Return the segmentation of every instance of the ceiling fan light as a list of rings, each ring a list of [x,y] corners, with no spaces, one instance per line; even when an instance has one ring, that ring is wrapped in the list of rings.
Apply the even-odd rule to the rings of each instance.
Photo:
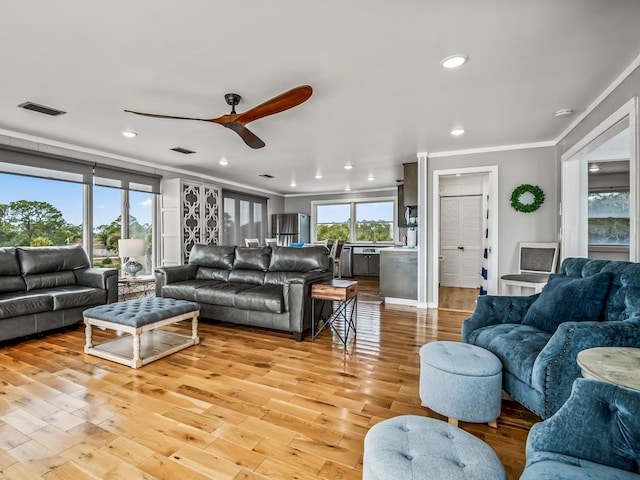
[[[468,61],[468,56],[463,54],[454,54],[456,55],[451,55],[442,59],[440,63],[443,68],[448,69],[458,68]]]

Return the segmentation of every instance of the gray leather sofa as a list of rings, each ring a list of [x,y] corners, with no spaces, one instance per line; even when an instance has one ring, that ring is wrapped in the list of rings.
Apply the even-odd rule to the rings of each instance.
[[[301,341],[303,332],[311,327],[311,305],[310,290],[313,283],[332,279],[332,264],[327,247],[322,246],[302,248],[280,247],[260,247],[256,248],[207,245],[195,245],[191,251],[188,265],[161,267],[155,270],[157,296],[194,301],[201,305],[201,317],[221,321],[269,328],[291,332],[296,340]]]
[[[23,337],[71,325],[81,320],[83,311],[89,307],[117,301],[118,287],[116,269],[105,269],[91,268],[88,256],[81,245],[73,245],[58,247],[8,247],[0,248],[0,341]]]

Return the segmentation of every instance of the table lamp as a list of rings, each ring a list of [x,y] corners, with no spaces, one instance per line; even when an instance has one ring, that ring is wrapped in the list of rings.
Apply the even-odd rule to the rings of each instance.
[[[135,260],[133,257],[142,256],[145,254],[144,243],[144,239],[120,239],[118,242],[118,249],[120,258],[124,259],[129,258],[122,266],[122,271],[126,274],[132,277],[135,277],[139,271],[143,270],[143,265]]]

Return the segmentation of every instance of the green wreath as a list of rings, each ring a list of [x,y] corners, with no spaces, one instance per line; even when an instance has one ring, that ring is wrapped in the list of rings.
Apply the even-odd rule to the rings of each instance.
[[[543,203],[545,198],[545,194],[540,187],[528,184],[522,184],[514,189],[511,195],[510,202],[513,209],[520,212],[526,213],[530,213],[538,210]],[[533,197],[533,203],[521,203],[521,196],[526,193],[530,193]]]

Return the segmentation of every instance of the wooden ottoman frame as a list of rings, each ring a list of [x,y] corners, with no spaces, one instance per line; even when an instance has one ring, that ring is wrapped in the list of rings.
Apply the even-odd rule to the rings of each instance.
[[[199,306],[190,311],[154,321],[137,320],[132,327],[116,319],[107,320],[90,317],[93,309],[85,310],[84,315],[86,342],[83,353],[96,356],[129,366],[135,369],[188,347],[199,343],[198,328]],[[92,331],[93,326],[124,332],[132,335],[113,339],[96,345],[93,344]],[[192,320],[192,331],[191,336],[184,335],[159,329],[161,327],[177,323],[188,319]],[[143,302],[150,299],[138,299],[119,303],[120,306]],[[161,307],[157,307],[154,313],[162,312]],[[171,302],[181,302],[179,299]],[[183,302],[188,305],[193,302]]]

